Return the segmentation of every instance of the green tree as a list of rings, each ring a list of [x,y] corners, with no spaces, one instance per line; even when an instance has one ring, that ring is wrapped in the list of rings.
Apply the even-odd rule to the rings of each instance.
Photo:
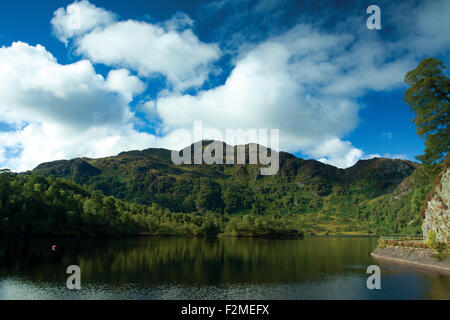
[[[203,221],[202,227],[204,236],[209,237],[216,237],[220,232],[220,228],[212,218],[208,217]]]
[[[261,201],[263,201],[258,199],[258,200],[253,203],[252,207],[252,211],[251,211],[253,215],[260,215],[264,213],[265,208]]]
[[[437,233],[433,230],[429,230],[427,236],[427,246],[432,249],[437,249],[438,247],[438,240],[436,234]]]
[[[442,61],[437,60],[434,58],[426,58],[413,70],[409,71],[405,77],[405,81],[410,87],[405,93],[405,100],[415,114],[414,122],[417,128],[417,134],[421,137],[425,137],[425,153],[416,158],[427,164],[439,162],[443,159],[450,150],[450,131],[449,126],[450,120],[449,115],[450,105],[449,101],[450,97],[449,89],[450,81],[444,72],[446,68]]]
[[[204,210],[215,210],[219,209],[223,207],[221,196],[221,188],[219,184],[211,180],[207,179],[202,179],[200,183],[200,188],[196,201],[195,199],[195,204],[199,209]]]

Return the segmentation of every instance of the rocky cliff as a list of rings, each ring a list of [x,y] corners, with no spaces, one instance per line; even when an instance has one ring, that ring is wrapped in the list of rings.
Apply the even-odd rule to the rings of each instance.
[[[424,208],[422,210],[421,214],[424,218],[422,226],[424,240],[426,240],[429,231],[434,229],[438,242],[447,242],[447,240],[450,235],[450,152],[444,162],[444,168],[440,175],[436,178],[435,187],[427,196]]]

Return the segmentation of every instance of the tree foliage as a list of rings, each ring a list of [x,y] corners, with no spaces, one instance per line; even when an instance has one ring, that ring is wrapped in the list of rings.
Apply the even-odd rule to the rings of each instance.
[[[161,206],[155,201],[151,206],[126,202],[111,196],[105,196],[101,191],[88,189],[73,182],[51,176],[47,178],[39,175],[19,175],[3,170],[0,174],[0,237],[5,235],[38,236],[77,236],[100,237],[130,236],[146,234],[151,235],[181,235],[214,237],[227,229],[227,225],[230,221],[229,217],[213,211],[221,211],[223,207],[220,185],[215,182],[202,179],[197,199],[192,199],[200,209],[189,213],[175,212]],[[288,227],[289,223],[285,220],[279,218],[277,224],[269,228],[259,225],[255,227],[251,217],[239,225],[239,230],[251,230],[250,236],[274,234],[300,235],[299,230]],[[245,203],[244,199],[238,203]]]
[[[437,60],[434,58],[426,58],[413,70],[409,71],[405,77],[405,81],[410,87],[405,93],[405,100],[415,114],[414,122],[417,128],[418,136],[426,138],[425,147],[426,145],[425,154],[416,157],[424,163],[433,163],[441,161],[450,150],[450,130],[449,126],[450,120],[449,116],[450,106],[450,94],[449,90],[450,80],[444,73],[446,68],[442,61]]]

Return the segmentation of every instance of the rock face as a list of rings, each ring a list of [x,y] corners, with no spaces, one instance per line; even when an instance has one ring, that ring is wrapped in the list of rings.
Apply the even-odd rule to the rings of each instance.
[[[424,217],[425,215],[422,226],[424,240],[426,240],[428,232],[433,229],[436,233],[437,239],[440,242],[447,242],[447,239],[450,235],[450,154],[448,154],[444,163],[444,169],[441,174],[437,177],[434,190],[427,195],[427,200],[423,209]]]

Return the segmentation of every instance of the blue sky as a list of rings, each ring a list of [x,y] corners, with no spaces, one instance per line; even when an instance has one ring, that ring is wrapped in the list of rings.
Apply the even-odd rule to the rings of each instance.
[[[341,167],[352,166],[357,160],[376,156],[412,159],[423,151],[424,143],[415,133],[412,114],[402,98],[406,87],[403,82],[404,74],[425,57],[434,56],[448,64],[450,3],[444,0],[428,1],[274,1],[266,0],[238,1],[113,1],[44,1],[21,0],[3,2],[0,12],[0,166],[19,171],[31,169],[41,162],[82,156],[97,157],[113,155],[125,150],[159,147],[178,149],[188,143],[183,133],[192,129],[194,121],[202,121],[204,129],[280,129],[280,148],[305,158],[312,158]],[[381,30],[368,30],[366,7],[376,3],[381,9]]]

